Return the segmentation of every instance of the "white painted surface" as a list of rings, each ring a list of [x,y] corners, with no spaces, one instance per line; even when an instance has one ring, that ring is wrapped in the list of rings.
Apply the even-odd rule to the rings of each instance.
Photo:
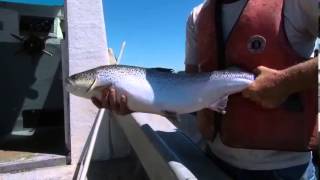
[[[169,161],[171,162],[168,162],[169,166],[172,168],[175,173],[177,177],[177,179],[182,180],[186,180],[184,179],[191,180],[197,180],[197,179],[193,173],[182,164],[178,162],[173,161]]]
[[[108,57],[106,52],[107,48],[106,33],[104,23],[102,0],[67,0],[65,3],[67,10],[66,14],[67,16],[67,27],[68,29],[67,34],[69,54],[69,74],[77,73],[98,66],[107,64],[108,60]],[[74,164],[79,158],[80,152],[86,140],[97,112],[97,108],[88,100],[70,95],[70,119],[71,127],[72,157]],[[107,137],[104,129],[101,129],[97,141],[96,149],[103,149],[106,151],[95,151],[93,158],[99,157],[99,159],[108,159],[108,148],[105,140]],[[106,127],[106,120],[104,120],[101,125],[102,127]]]
[[[65,0],[66,33],[65,48],[63,54],[63,60],[68,62],[69,74],[72,74],[98,66],[107,64],[108,60],[107,53],[106,54],[107,48],[106,33],[104,23],[102,4],[102,0]],[[45,168],[14,174],[4,174],[0,175],[0,179],[18,180],[22,179],[43,180],[50,179],[68,180],[72,179],[77,164],[87,138],[90,131],[98,109],[88,100],[80,98],[74,96],[70,96],[70,107],[71,146],[72,165],[61,166],[52,168]],[[106,151],[101,151],[93,155],[103,159],[108,158],[107,143],[98,143],[96,148],[101,149],[106,149]],[[103,135],[102,140],[98,139],[97,141],[103,141],[107,138]],[[5,4],[7,7],[12,5]],[[102,123],[106,123],[105,119]]]
[[[87,137],[90,139],[89,146],[84,148],[84,150],[88,152],[84,155],[83,170],[81,165],[80,169],[77,179],[84,180],[87,178],[87,174],[92,157],[93,152],[95,145],[100,125],[102,121],[104,114],[106,111],[106,109],[104,107],[103,109],[99,109],[98,114],[95,119],[95,121],[93,127],[91,128],[92,136]],[[81,164],[82,166],[82,161]]]
[[[230,178],[225,175],[217,166],[213,164],[196,145],[179,130],[166,118],[159,115],[143,113],[132,113],[131,115],[123,116],[115,115],[117,122],[123,130],[144,168],[150,179],[155,180],[199,179],[204,180],[215,178],[221,180],[229,180]]]
[[[103,121],[101,123],[100,129],[98,135],[94,152],[92,159],[94,161],[104,160],[112,158],[112,159],[117,158],[125,157],[131,153],[131,148],[126,136],[125,135],[122,130],[119,126],[116,119],[112,116],[112,113],[109,114],[109,111],[105,113]]]

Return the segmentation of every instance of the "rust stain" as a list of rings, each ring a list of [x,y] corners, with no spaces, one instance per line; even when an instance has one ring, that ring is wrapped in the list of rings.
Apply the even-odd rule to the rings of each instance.
[[[6,151],[0,150],[0,163],[8,162],[12,161],[23,160],[31,158],[36,154],[28,152],[11,151]]]

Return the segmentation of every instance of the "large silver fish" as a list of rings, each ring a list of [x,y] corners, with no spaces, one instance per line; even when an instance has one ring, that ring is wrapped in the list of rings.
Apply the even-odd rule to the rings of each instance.
[[[209,108],[219,112],[223,112],[226,106],[227,98],[230,94],[238,93],[248,86],[254,79],[255,75],[238,70],[215,71],[210,73],[206,73],[188,74],[183,72],[175,73],[170,70],[159,68],[145,68],[122,65],[110,65],[99,67],[73,75],[66,79],[66,90],[77,96],[88,98],[95,96],[99,98],[101,95],[101,89],[105,88],[112,85],[117,91],[119,96],[123,94],[127,96],[128,109],[139,112],[153,113],[163,115],[181,114],[194,112],[205,108]]]

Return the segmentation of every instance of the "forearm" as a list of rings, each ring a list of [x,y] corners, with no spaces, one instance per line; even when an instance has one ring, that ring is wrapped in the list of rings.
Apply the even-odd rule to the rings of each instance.
[[[302,91],[308,89],[313,88],[317,88],[318,80],[317,76],[318,72],[318,62],[317,58],[315,58],[309,60],[290,67],[281,71],[283,78],[284,85],[288,91],[289,95],[290,94]]]
[[[254,71],[258,75],[254,82],[249,85],[242,93],[244,97],[249,99],[257,103],[266,108],[275,108],[279,106],[286,101],[287,98],[292,94],[313,88],[316,89],[317,87],[318,60],[314,59],[309,60],[295,65],[283,70],[278,70],[272,69],[262,66],[257,67]]]

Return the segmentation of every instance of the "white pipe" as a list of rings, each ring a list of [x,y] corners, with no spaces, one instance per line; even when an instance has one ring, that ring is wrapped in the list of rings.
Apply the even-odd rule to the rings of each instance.
[[[89,146],[87,154],[85,158],[84,164],[82,170],[83,168],[83,170],[80,175],[80,180],[85,180],[86,178],[87,173],[89,168],[90,163],[94,148],[97,137],[98,132],[100,128],[101,121],[102,121],[105,110],[104,107],[103,109],[99,109],[99,111],[96,117],[93,128],[93,132],[91,140]]]
[[[122,58],[123,53],[126,45],[126,41],[123,41],[121,47],[119,55],[117,59],[117,64],[120,64],[120,62]]]

